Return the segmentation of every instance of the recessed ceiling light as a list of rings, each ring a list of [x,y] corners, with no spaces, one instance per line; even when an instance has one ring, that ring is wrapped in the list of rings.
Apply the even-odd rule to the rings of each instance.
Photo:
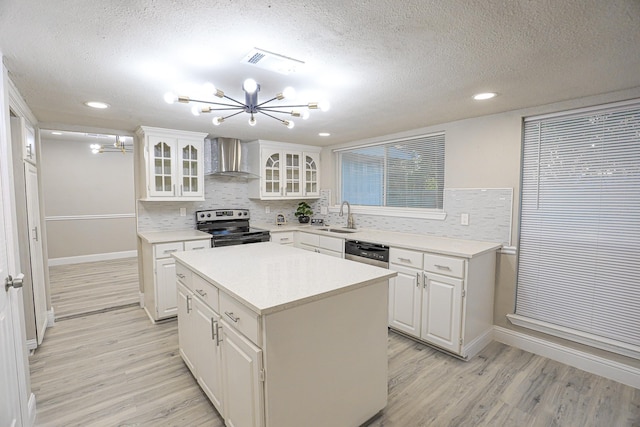
[[[485,93],[479,93],[474,95],[473,98],[475,100],[487,100],[497,96],[497,94],[492,92],[487,92]]]
[[[325,132],[321,132],[317,135],[324,137],[330,136],[330,133]]]
[[[84,103],[84,104],[89,107],[99,109],[104,109],[109,108],[109,104],[103,102],[95,101],[88,101]]]
[[[62,132],[54,131],[52,131],[51,134],[54,135],[62,135]]]

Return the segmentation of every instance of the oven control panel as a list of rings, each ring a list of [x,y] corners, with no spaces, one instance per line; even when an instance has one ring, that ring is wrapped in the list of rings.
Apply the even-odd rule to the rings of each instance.
[[[248,209],[214,209],[212,210],[208,210],[196,211],[196,221],[201,222],[221,220],[238,219],[244,219],[248,220],[250,216]]]

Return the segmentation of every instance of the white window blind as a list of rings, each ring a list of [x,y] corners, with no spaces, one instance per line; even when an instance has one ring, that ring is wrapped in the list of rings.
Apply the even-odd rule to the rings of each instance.
[[[520,230],[516,314],[528,318],[570,329],[597,341],[622,343],[621,347],[640,346],[640,104],[631,104],[619,107],[552,117],[525,120],[524,131]]]
[[[339,152],[340,184],[342,200],[347,200],[353,205],[417,208],[442,209],[444,180],[444,134],[435,134],[369,146],[343,150]]]

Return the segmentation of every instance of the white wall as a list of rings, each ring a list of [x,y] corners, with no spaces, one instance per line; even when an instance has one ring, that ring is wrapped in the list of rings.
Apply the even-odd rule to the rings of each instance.
[[[42,131],[42,155],[41,159],[49,258],[54,264],[64,259],[67,262],[97,259],[106,254],[116,254],[136,251],[135,203],[134,198],[134,164],[132,151],[124,154],[118,152],[98,154],[92,154],[87,143],[67,140],[50,136],[47,131]]]

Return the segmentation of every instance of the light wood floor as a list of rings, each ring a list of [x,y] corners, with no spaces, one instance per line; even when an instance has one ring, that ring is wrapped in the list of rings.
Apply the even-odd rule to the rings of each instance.
[[[464,362],[390,332],[388,343],[389,365],[389,403],[381,415],[370,423],[370,427],[466,426],[640,426],[640,390],[629,387],[523,351],[494,342],[469,362]],[[37,426],[223,426],[223,422],[180,359],[177,340],[177,321],[171,321],[152,325],[142,308],[126,307],[120,309],[67,318],[48,330],[43,343],[30,358],[32,389],[37,399]]]
[[[85,263],[54,266],[49,268],[52,305],[57,320],[67,317],[125,305],[139,303],[139,287],[137,257]]]

